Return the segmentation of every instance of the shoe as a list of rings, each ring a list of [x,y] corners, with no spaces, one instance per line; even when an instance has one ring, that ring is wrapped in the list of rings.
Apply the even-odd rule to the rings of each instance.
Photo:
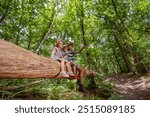
[[[69,78],[69,75],[64,72],[60,72],[60,74],[59,75],[64,78]]]
[[[71,77],[76,77],[76,75],[71,72],[66,73]]]

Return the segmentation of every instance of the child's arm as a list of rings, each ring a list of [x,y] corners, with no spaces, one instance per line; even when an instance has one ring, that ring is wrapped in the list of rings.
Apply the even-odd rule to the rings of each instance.
[[[68,53],[66,53],[63,57],[63,58],[67,58],[68,57]]]
[[[55,59],[55,57],[56,49],[53,49],[51,57],[53,58],[51,59]]]
[[[83,49],[87,48],[87,45],[83,45],[83,47],[78,51],[73,53],[76,54],[80,54],[83,50]]]

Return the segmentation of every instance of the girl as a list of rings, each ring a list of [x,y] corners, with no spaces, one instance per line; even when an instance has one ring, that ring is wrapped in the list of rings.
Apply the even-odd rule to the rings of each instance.
[[[60,74],[58,74],[62,77],[70,77],[68,76],[74,77],[75,76],[72,72],[71,65],[70,67],[70,62],[64,59],[63,54],[64,53],[62,49],[63,49],[63,44],[64,44],[63,40],[57,40],[54,48],[52,52],[52,58],[55,60],[59,61],[61,65]],[[66,73],[66,69],[64,68],[67,68],[68,72],[68,74]]]

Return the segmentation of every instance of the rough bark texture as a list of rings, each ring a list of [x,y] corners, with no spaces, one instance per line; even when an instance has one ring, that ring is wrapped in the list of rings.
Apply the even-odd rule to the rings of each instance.
[[[60,64],[56,61],[52,60],[52,59],[40,56],[32,52],[26,50],[15,45],[10,43],[3,40],[0,40],[0,78],[51,78],[55,77],[59,74],[60,68]]]
[[[15,45],[0,39],[0,78],[58,78],[58,75],[60,71],[60,63],[52,59],[41,56],[38,55],[34,53],[24,49]],[[92,71],[87,69],[83,69],[84,71],[84,76],[95,76],[95,73]]]

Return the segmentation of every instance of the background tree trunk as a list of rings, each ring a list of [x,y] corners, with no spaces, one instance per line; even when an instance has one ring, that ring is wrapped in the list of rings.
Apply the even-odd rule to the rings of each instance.
[[[119,41],[116,35],[114,33],[114,36],[115,42],[119,49],[123,58],[125,63],[128,70],[128,72],[134,72],[132,68],[131,64],[127,56],[127,53],[126,55],[120,43],[119,42]]]

